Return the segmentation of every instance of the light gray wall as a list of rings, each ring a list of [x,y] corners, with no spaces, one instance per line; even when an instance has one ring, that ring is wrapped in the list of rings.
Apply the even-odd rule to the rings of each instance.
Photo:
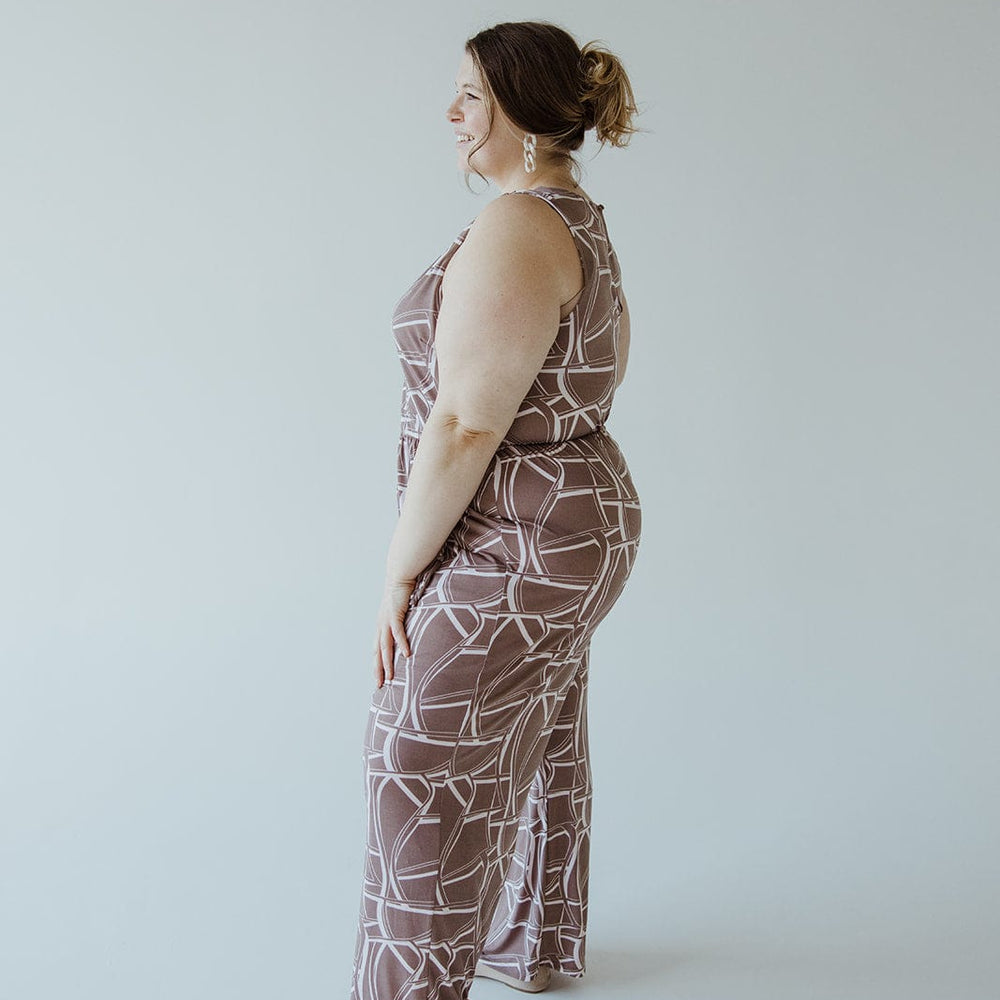
[[[359,898],[363,826],[360,746],[372,684],[370,641],[393,521],[400,373],[389,328],[391,304],[489,198],[464,192],[445,115],[465,37],[496,20],[547,17],[617,50],[630,70],[648,130],[626,150],[585,151],[584,187],[604,204],[633,314],[631,360],[609,427],[627,454],[644,506],[644,543],[629,587],[593,642],[591,720],[595,789],[589,980],[574,985],[579,997],[995,997],[997,914],[1000,478],[998,474],[998,5],[986,2],[722,2],[361,5],[98,1],[5,5],[0,33],[2,566],[0,750],[0,997],[216,1000],[346,995]],[[500,996],[504,987],[476,982],[476,996]]]

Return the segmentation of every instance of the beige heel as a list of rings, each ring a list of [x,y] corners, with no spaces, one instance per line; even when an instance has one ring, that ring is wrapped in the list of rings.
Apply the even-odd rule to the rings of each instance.
[[[475,976],[493,979],[520,991],[533,993],[543,991],[549,986],[551,979],[551,968],[547,966],[541,966],[535,976],[529,981],[521,980],[486,965],[482,962],[478,962],[475,971]]]

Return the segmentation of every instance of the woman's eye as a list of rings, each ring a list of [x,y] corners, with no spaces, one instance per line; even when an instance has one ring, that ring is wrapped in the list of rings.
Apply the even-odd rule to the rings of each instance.
[[[473,100],[478,100],[478,97],[475,95],[470,93],[466,93],[465,96]]]

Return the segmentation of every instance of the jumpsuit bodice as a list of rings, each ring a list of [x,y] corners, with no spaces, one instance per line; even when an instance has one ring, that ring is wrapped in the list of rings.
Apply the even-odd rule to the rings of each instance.
[[[559,323],[547,355],[490,462],[473,497],[435,559],[420,576],[411,600],[417,602],[436,565],[456,550],[521,571],[538,562],[538,545],[584,535],[605,538],[613,510],[629,546],[639,532],[640,504],[624,455],[605,425],[612,406],[620,363],[621,274],[603,217],[603,207],[580,193],[544,186],[526,192],[544,199],[566,222],[579,253],[585,284],[574,307]],[[397,302],[393,314],[393,332],[403,372],[396,504],[400,513],[421,433],[437,395],[438,375],[435,351],[435,326],[442,299],[442,280],[448,263],[472,227],[470,222]],[[591,579],[604,557],[602,544],[593,548],[596,562],[588,564],[579,548],[551,552],[546,559],[551,572]]]
[[[589,434],[604,424],[612,406],[619,363],[620,273],[617,260],[603,217],[603,206],[580,194],[553,187],[540,187],[527,192],[543,198],[561,215],[570,230],[580,256],[584,279],[584,288],[575,306],[560,322],[547,357],[524,398],[504,440],[504,444],[549,444]],[[471,222],[454,239],[449,247],[426,269],[397,302],[393,314],[393,331],[403,371],[404,382],[401,405],[401,433],[418,438],[438,392],[434,329],[442,298],[442,279],[448,263],[468,234]]]

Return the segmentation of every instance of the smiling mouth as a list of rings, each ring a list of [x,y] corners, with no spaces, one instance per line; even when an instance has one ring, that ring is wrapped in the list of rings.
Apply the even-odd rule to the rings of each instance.
[[[461,144],[475,141],[475,137],[467,134],[459,134],[457,137],[457,142]]]

